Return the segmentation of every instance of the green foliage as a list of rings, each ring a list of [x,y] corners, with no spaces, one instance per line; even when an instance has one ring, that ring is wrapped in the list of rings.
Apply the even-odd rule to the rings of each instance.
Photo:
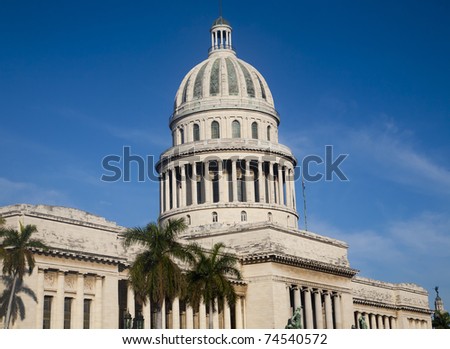
[[[239,271],[236,267],[237,259],[232,255],[221,251],[225,248],[224,243],[216,243],[210,252],[205,252],[202,248],[197,245],[189,246],[193,257],[190,263],[191,269],[186,273],[187,291],[187,300],[193,307],[197,307],[203,299],[204,304],[209,304],[214,312],[214,299],[218,300],[220,306],[225,299],[231,305],[236,302],[236,293],[232,283],[229,278],[233,277],[239,280],[241,279],[241,275]]]
[[[432,323],[433,328],[438,329],[450,329],[450,314],[447,312],[436,311],[434,315],[434,317]]]
[[[185,247],[177,241],[178,235],[187,227],[182,218],[177,220],[169,220],[164,226],[152,222],[143,228],[138,227],[129,229],[125,232],[123,244],[127,248],[133,245],[138,245],[144,250],[137,255],[135,260],[130,267],[129,278],[131,284],[138,297],[143,303],[148,298],[160,307],[165,299],[173,300],[176,297],[181,295],[184,287],[184,279],[177,262],[189,260],[189,254]]]
[[[11,277],[12,282],[9,288],[9,297],[6,306],[5,323],[4,328],[9,328],[10,321],[17,315],[17,311],[24,315],[24,310],[20,311],[22,303],[16,297],[16,308],[14,301],[18,289],[17,287],[22,285],[23,277],[26,273],[31,274],[34,268],[35,264],[33,253],[33,249],[48,249],[40,240],[32,239],[32,235],[38,230],[35,225],[24,225],[20,223],[20,229],[16,230],[11,228],[0,227],[0,237],[2,241],[0,245],[0,259],[3,264],[2,270],[3,274]]]
[[[0,245],[0,259],[3,263],[3,267],[2,270],[4,275],[17,275],[21,280],[26,273],[31,274],[35,265],[32,249],[48,249],[40,240],[30,238],[37,230],[36,226],[32,225],[28,225],[24,226],[20,223],[20,229],[2,228],[0,231],[0,238],[3,238],[2,243]]]

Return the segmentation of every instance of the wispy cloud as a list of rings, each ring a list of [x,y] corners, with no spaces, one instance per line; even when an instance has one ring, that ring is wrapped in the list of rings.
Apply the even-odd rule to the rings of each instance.
[[[120,125],[113,125],[110,119],[106,122],[99,118],[95,118],[73,109],[58,109],[58,113],[64,117],[69,119],[76,120],[84,124],[89,127],[99,130],[108,134],[113,137],[127,141],[127,142],[140,144],[153,145],[160,147],[166,147],[169,145],[168,140],[168,135],[155,133],[153,129],[135,127],[131,127]],[[124,116],[123,120],[134,120],[139,118]]]
[[[445,157],[445,154],[433,154],[435,150],[421,147],[418,139],[411,130],[400,129],[392,118],[381,115],[381,121],[368,126],[360,127],[352,127],[345,124],[334,123],[306,128],[294,131],[284,132],[283,142],[289,145],[299,160],[309,154],[323,155],[324,145],[333,144],[338,152],[350,154],[345,164],[346,168],[353,165],[358,171],[362,171],[389,181],[408,186],[418,192],[430,192],[441,196],[450,194],[450,168],[447,163],[440,162],[436,159]]]
[[[67,204],[68,202],[66,195],[64,193],[54,189],[40,187],[33,183],[25,182],[19,182],[0,177],[0,205],[5,205],[21,203],[41,204],[43,203],[53,205],[59,205],[63,203]]]
[[[436,285],[441,285],[450,298],[450,283],[448,265],[450,258],[450,218],[446,212],[431,212],[425,211],[411,219],[393,220],[385,223],[381,229],[377,230],[368,229],[363,231],[345,230],[332,226],[323,219],[316,218],[313,228],[315,232],[347,242],[349,246],[349,259],[352,267],[361,270],[361,275],[386,281],[397,282],[413,282],[421,285],[430,290]]]
[[[436,193],[448,195],[450,192],[450,170],[441,164],[433,161],[430,149],[419,149],[413,144],[417,143],[408,131],[399,131],[394,124],[390,123],[384,125],[384,129],[375,128],[369,129],[349,129],[345,138],[345,144],[351,148],[352,154],[361,156],[370,159],[369,165],[372,173],[374,172],[386,179],[391,180],[404,185],[408,185],[420,191],[425,191],[432,190]]]

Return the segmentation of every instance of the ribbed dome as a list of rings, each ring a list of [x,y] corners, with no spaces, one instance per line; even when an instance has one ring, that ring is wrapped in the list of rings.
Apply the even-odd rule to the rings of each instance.
[[[194,102],[198,102],[216,100],[215,108],[219,108],[222,101],[228,104],[233,100],[239,100],[239,105],[244,104],[258,105],[259,104],[263,107],[274,109],[274,104],[272,95],[266,82],[262,75],[252,66],[242,60],[237,58],[234,52],[227,52],[223,51],[215,51],[209,58],[194,67],[184,78],[179,88],[175,98],[175,112],[181,108]]]

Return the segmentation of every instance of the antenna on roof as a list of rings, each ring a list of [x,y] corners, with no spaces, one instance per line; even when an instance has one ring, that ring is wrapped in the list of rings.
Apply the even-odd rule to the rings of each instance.
[[[219,17],[222,17],[222,0],[219,0]]]

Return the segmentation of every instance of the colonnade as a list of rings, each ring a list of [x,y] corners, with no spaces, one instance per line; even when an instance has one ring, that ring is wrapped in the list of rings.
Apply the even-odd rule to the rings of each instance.
[[[37,272],[37,290],[36,295],[37,299],[36,324],[36,328],[52,328],[57,329],[72,328],[76,329],[91,328],[102,328],[103,286],[103,277],[97,275],[69,272],[39,269]]]
[[[341,295],[339,292],[317,288],[307,287],[303,287],[299,285],[290,286],[290,297],[293,302],[291,305],[292,311],[298,308],[302,308],[302,327],[306,329],[326,329],[343,328],[342,319],[342,304]]]
[[[161,312],[162,314],[162,324],[163,328],[172,329],[206,329],[210,328],[210,313],[208,307],[202,302],[196,310],[176,297],[173,302],[163,301]],[[245,301],[244,297],[238,295],[235,306],[231,308],[225,301],[219,313],[217,299],[215,305],[216,311],[212,313],[212,328],[217,329],[233,329],[231,328],[241,329],[245,328],[245,318],[244,313]],[[155,328],[155,312],[148,300],[145,305],[142,305],[142,315],[144,319],[144,329],[148,329]],[[137,314],[134,293],[131,288],[128,288],[127,303],[128,311],[134,318]]]
[[[283,205],[295,211],[295,198],[294,169],[292,165],[281,165],[273,161],[229,159],[225,160],[208,160],[201,162],[191,162],[181,163],[176,166],[170,165],[160,174],[160,201],[161,213],[177,208],[206,203],[253,202]]]
[[[365,312],[356,311],[354,313],[354,327],[360,330],[361,326],[361,318],[364,319],[364,323],[365,323],[368,329],[397,329],[397,321],[396,317],[392,316],[385,315]]]
[[[421,319],[413,318],[408,318],[408,328],[413,329],[426,329],[431,328],[427,322],[427,321]]]
[[[232,47],[231,30],[227,29],[229,30],[213,30],[211,33],[211,45],[212,49],[232,49]]]

